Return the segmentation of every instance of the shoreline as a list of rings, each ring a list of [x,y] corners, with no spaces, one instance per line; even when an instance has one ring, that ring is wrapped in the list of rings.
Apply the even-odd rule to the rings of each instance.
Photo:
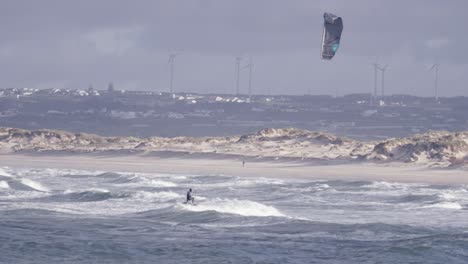
[[[434,184],[468,184],[468,174],[467,170],[451,169],[432,169],[415,165],[397,164],[354,163],[326,165],[295,161],[257,161],[253,162],[247,161],[245,167],[242,166],[242,160],[224,158],[212,159],[195,157],[191,158],[174,156],[168,157],[151,155],[147,156],[139,154],[124,155],[112,154],[78,154],[50,153],[46,154],[38,153],[2,153],[0,157],[0,167],[72,169],[96,171],[118,171],[152,173],[211,175],[223,175],[245,177],[265,177],[294,180],[332,180],[355,181],[381,181]]]

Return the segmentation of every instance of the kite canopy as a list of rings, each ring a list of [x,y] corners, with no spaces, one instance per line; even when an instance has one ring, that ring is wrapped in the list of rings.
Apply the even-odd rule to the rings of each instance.
[[[321,51],[321,55],[322,59],[327,60],[331,60],[334,56],[339,47],[343,26],[342,18],[330,13],[324,13],[324,25],[322,39]]]

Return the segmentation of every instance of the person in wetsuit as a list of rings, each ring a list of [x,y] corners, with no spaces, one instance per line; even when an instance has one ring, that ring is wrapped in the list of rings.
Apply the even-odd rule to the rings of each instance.
[[[191,187],[187,193],[186,198],[187,199],[186,202],[187,203],[191,202],[193,205],[194,201],[194,198],[192,194],[192,190]]]

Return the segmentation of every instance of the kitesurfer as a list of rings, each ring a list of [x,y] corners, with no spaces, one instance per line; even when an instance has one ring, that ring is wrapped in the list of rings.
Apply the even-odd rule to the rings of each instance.
[[[192,202],[190,203],[194,204],[194,200],[195,200],[192,194],[192,190],[191,187],[187,193],[186,198],[186,200],[187,198],[186,203]]]

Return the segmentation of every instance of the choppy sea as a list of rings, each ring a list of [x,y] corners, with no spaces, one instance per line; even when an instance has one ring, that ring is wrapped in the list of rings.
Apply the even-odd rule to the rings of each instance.
[[[0,168],[0,263],[251,263],[468,263],[468,185],[438,185],[359,181],[315,181],[267,178],[251,178],[217,175],[172,175],[166,174],[44,169]],[[187,188],[193,188],[197,205],[183,204]]]

